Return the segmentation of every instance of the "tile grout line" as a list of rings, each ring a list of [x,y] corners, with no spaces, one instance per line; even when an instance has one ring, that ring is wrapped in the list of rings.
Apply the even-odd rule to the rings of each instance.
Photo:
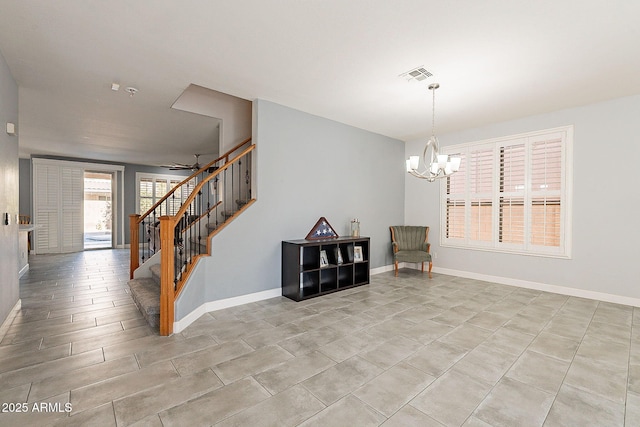
[[[583,341],[588,329],[591,324],[599,306],[600,302],[599,301],[595,308],[587,326],[574,352],[568,367],[563,377],[557,392],[556,392],[553,400],[546,415],[542,425],[545,424],[557,399],[558,395],[564,384],[567,376]],[[571,297],[565,301],[564,307],[571,298]]]

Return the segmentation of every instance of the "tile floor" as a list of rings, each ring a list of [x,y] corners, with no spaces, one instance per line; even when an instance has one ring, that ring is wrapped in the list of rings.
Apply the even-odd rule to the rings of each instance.
[[[398,279],[389,273],[372,276],[371,284],[299,303],[281,297],[206,314],[179,335],[159,337],[145,324],[129,297],[127,286],[128,251],[107,250],[65,255],[31,256],[31,269],[21,280],[22,308],[0,344],[0,425],[157,426],[449,426],[640,426],[640,311],[631,307],[435,274],[432,280],[414,270],[402,270]]]

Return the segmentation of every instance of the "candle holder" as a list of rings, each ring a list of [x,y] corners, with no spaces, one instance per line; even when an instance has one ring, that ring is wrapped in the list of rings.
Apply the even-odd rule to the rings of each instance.
[[[360,223],[358,219],[356,218],[354,218],[351,222],[351,237],[360,237]]]

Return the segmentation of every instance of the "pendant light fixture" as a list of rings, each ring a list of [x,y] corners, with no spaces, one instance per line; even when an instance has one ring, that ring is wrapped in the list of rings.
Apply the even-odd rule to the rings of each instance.
[[[451,156],[444,154],[439,154],[439,143],[435,133],[435,90],[441,86],[437,83],[428,85],[428,89],[432,91],[433,95],[432,116],[432,134],[426,145],[422,155],[423,171],[418,170],[420,166],[420,156],[411,156],[406,161],[407,172],[413,176],[432,182],[438,179],[446,177],[458,171],[461,162],[461,158],[457,156]]]

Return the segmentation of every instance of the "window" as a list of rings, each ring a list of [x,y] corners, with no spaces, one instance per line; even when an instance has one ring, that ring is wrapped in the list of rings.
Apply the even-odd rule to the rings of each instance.
[[[138,213],[143,214],[156,204],[165,195],[185,178],[178,176],[136,173],[137,189],[137,201]],[[175,193],[163,203],[157,213],[157,216],[164,215],[175,215],[188,196],[190,192],[195,186],[195,181],[191,180],[188,184],[188,190],[183,191],[184,188],[177,189]]]
[[[486,141],[443,147],[441,151],[447,154],[458,154],[462,159],[460,170],[442,181],[441,192],[442,203],[441,242],[442,246],[449,246],[557,257],[570,257],[571,215],[571,175],[573,127],[569,126]]]

